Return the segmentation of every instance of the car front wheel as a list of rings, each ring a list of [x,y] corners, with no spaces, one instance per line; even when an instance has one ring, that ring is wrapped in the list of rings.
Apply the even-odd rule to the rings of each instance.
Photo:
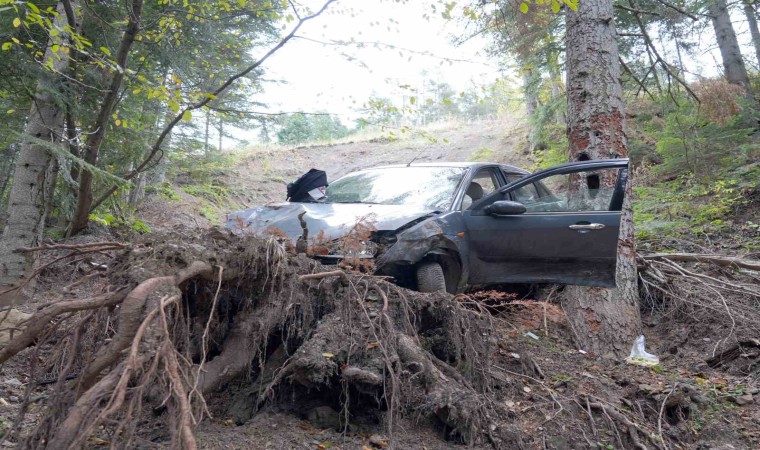
[[[437,262],[426,262],[419,265],[416,272],[417,286],[419,292],[447,292],[444,272],[442,266]]]

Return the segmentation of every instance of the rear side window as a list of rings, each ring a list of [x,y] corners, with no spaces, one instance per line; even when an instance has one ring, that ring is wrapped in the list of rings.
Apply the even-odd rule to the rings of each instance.
[[[527,207],[527,213],[611,211],[618,207],[613,201],[620,172],[620,168],[606,168],[597,170],[564,174],[549,175],[536,182],[511,191],[512,199],[519,202]]]

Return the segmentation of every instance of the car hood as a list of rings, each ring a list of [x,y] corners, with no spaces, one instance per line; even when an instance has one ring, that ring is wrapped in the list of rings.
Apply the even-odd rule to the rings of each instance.
[[[294,241],[303,234],[298,215],[305,211],[304,220],[306,221],[310,237],[314,237],[323,231],[325,239],[337,239],[347,235],[359,221],[371,222],[377,230],[395,230],[410,222],[437,211],[418,206],[344,203],[296,203],[285,202],[255,207],[227,215],[226,227],[237,233],[250,233],[256,235],[277,234],[281,232]]]

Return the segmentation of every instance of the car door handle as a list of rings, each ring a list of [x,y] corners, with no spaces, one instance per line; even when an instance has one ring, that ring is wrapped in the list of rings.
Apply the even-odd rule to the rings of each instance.
[[[577,224],[569,225],[569,228],[573,230],[599,230],[605,228],[605,224],[595,223],[591,223],[589,224]]]

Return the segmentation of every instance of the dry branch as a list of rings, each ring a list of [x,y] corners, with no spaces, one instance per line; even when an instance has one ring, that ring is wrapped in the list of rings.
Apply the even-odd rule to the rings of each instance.
[[[715,264],[724,267],[740,267],[756,271],[760,271],[760,261],[746,259],[721,255],[686,253],[655,253],[657,254],[641,255],[646,260],[667,260],[685,262],[702,262]]]
[[[123,289],[115,292],[111,292],[87,299],[83,299],[52,303],[43,307],[27,320],[27,325],[23,332],[17,336],[4,347],[0,352],[0,363],[4,362],[25,348],[34,343],[37,338],[42,334],[43,330],[49,326],[51,320],[65,313],[72,312],[90,310],[113,306],[119,303],[127,296],[127,291]]]
[[[342,270],[334,270],[336,271],[331,271],[302,275],[298,277],[299,281],[305,281],[319,279],[327,278],[331,277],[336,276],[341,278],[341,280],[347,281],[346,273]]]

